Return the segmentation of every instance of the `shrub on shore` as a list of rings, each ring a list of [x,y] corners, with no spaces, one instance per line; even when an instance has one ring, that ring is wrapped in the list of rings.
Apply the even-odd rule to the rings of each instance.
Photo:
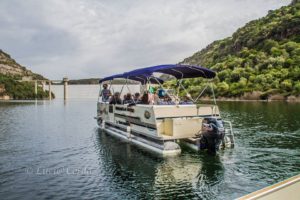
[[[22,78],[18,76],[13,76],[0,74],[0,84],[4,85],[5,90],[2,95],[7,95],[11,98],[17,100],[21,100],[40,99],[48,99],[49,97],[49,92],[47,91],[43,91],[42,87],[39,86],[37,89],[38,89],[37,95],[35,94],[34,83],[32,82],[19,82],[18,80]],[[53,93],[51,94],[53,99],[55,97]]]

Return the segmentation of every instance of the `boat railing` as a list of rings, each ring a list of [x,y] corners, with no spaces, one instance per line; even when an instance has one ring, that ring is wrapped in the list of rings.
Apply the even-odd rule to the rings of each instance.
[[[228,147],[233,148],[235,144],[234,134],[232,126],[232,123],[229,121],[223,121],[224,123],[225,132],[225,136],[222,142],[222,144],[223,148]]]

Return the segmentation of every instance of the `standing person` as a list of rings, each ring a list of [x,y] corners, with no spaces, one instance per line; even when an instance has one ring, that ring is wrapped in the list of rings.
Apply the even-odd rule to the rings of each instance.
[[[110,96],[111,96],[111,92],[108,88],[107,90],[108,85],[107,84],[103,84],[103,89],[100,94],[100,97],[102,97],[102,101],[105,102],[107,102],[108,101]]]
[[[221,126],[220,129],[217,122],[217,119],[213,118],[207,118],[203,120],[203,132],[202,137],[200,143],[204,144],[204,146],[203,147],[207,149],[209,153],[214,155],[219,148],[219,146],[221,142],[224,137],[224,131],[220,131]],[[201,149],[201,144],[200,147]]]

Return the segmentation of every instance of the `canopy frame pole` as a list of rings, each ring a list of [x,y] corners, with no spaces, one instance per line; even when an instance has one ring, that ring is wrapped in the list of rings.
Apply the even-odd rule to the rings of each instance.
[[[146,85],[145,79],[142,78],[138,76],[135,76],[136,78],[141,80],[142,81],[138,81],[140,85],[140,93],[144,92],[145,91],[145,87],[143,87],[143,84]],[[146,79],[147,79],[147,78],[145,75]]]
[[[100,86],[98,98],[98,103],[100,100],[100,95],[102,98],[102,89],[103,91],[102,86],[103,84],[101,82]]]
[[[174,71],[180,74],[181,76],[181,78],[179,79],[177,79],[177,83],[176,86],[178,83],[178,87],[176,88],[177,92],[176,90],[177,93],[175,98],[179,99],[178,100],[178,102],[180,102],[179,91],[181,83],[183,79],[184,75],[183,73],[175,69],[172,69],[172,71]]]
[[[183,88],[186,94],[188,95],[189,94],[186,89],[182,84],[183,78],[184,78],[184,74],[181,72],[177,70],[173,69],[171,70],[181,74],[181,78],[179,79],[177,79],[178,84],[179,82],[178,88],[179,90],[179,87]],[[192,99],[191,100],[195,103],[195,101],[192,97],[188,97]],[[179,95],[179,92],[178,90],[178,95],[177,96],[180,101]],[[201,72],[203,73],[202,70]],[[193,69],[192,67],[191,69]]]
[[[131,91],[128,85],[128,77],[126,80],[126,86],[129,92],[130,94],[131,92]]]
[[[161,84],[155,76],[152,76],[158,83],[162,89],[165,89],[162,84]],[[168,90],[165,90],[166,94],[168,94],[169,96],[173,96],[175,95],[171,95],[171,94],[166,91]],[[169,89],[169,88],[168,87],[168,89]]]
[[[150,82],[149,77],[146,77],[147,82],[146,80],[147,93],[148,91],[149,93],[150,86]],[[148,88],[148,86],[149,86],[149,87]]]
[[[200,69],[195,68],[191,66],[186,66],[189,68],[200,72],[205,76],[203,77],[207,78],[206,74]]]
[[[137,102],[136,100],[135,102],[134,96],[135,98],[135,94],[131,94],[133,98],[132,99],[135,105]],[[140,85],[140,84],[139,83],[139,85]]]
[[[145,89],[144,85],[141,83],[140,92],[141,96],[142,94],[143,92],[144,94]]]
[[[187,98],[190,98],[193,102],[194,103],[197,101],[195,100],[194,100],[187,90],[182,83],[181,81],[180,84],[180,85],[184,90],[187,96],[190,96]]]
[[[195,100],[196,103],[198,100],[202,95],[209,85],[206,85],[205,87],[198,96]]]
[[[110,87],[109,85],[109,91],[111,89],[113,91],[113,95],[115,93],[112,85],[112,81],[111,79],[109,83]]]
[[[140,90],[140,97],[141,95],[141,90],[142,84],[143,83],[139,82]],[[138,98],[136,102],[133,97],[133,101],[135,105],[138,101]],[[135,93],[134,96],[135,98]]]
[[[215,105],[217,104],[216,101],[215,95],[212,82],[210,82],[210,84],[213,96],[213,100]]]
[[[123,90],[124,87],[127,82],[127,77],[126,79],[126,83],[122,85],[121,91],[120,92],[120,96],[122,94]]]
[[[150,105],[154,103],[152,101],[150,104],[149,97],[149,92],[150,86],[149,82],[150,84],[149,77],[146,77],[146,89],[148,97],[148,104]]]

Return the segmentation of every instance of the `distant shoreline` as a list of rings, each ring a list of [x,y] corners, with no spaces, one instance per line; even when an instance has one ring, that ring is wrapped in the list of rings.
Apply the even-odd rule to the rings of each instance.
[[[233,98],[228,97],[224,97],[216,98],[216,101],[221,102],[281,102],[296,103],[300,103],[300,97],[292,96],[285,97],[280,95],[279,95],[270,96],[270,97],[266,99],[248,99],[242,96],[243,97],[231,97]],[[205,98],[200,98],[200,100],[205,101],[212,101],[212,98],[210,97],[203,97]]]
[[[239,99],[216,99],[216,101],[221,102],[265,102],[269,103],[274,102],[280,102],[295,103],[300,103],[300,99],[298,100],[292,100],[294,101],[290,100],[255,100]]]

